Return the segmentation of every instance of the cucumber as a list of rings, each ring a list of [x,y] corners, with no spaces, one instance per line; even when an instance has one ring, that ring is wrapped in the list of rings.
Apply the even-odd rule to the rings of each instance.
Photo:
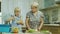
[[[33,29],[28,30],[29,33],[32,33],[36,31]]]

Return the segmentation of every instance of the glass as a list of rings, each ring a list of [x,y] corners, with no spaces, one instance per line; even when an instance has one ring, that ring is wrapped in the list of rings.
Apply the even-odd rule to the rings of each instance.
[[[12,33],[18,33],[18,27],[12,27]]]
[[[26,27],[22,27],[22,32],[25,33],[26,31]]]

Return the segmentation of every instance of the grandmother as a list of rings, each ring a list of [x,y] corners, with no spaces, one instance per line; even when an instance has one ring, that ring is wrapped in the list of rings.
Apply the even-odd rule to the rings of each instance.
[[[26,15],[26,27],[29,29],[34,29],[38,31],[40,31],[43,25],[44,21],[43,19],[44,17],[43,13],[40,11],[39,10],[39,4],[36,2],[34,2],[31,6],[31,11],[29,11]]]

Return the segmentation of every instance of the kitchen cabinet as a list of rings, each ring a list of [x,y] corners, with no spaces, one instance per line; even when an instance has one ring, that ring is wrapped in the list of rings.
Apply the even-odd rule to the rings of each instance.
[[[45,22],[44,23],[56,24],[54,23],[59,22],[60,22],[60,6],[52,6],[50,7],[39,10],[42,11],[44,14],[44,20]]]
[[[44,25],[41,30],[47,30],[51,32],[53,34],[60,34],[60,25],[58,24],[46,24],[48,25]]]

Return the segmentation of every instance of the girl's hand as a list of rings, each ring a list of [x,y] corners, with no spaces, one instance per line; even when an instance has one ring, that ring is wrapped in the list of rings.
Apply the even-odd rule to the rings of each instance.
[[[9,21],[16,19],[13,17],[8,18],[6,21],[9,22],[11,22]]]

